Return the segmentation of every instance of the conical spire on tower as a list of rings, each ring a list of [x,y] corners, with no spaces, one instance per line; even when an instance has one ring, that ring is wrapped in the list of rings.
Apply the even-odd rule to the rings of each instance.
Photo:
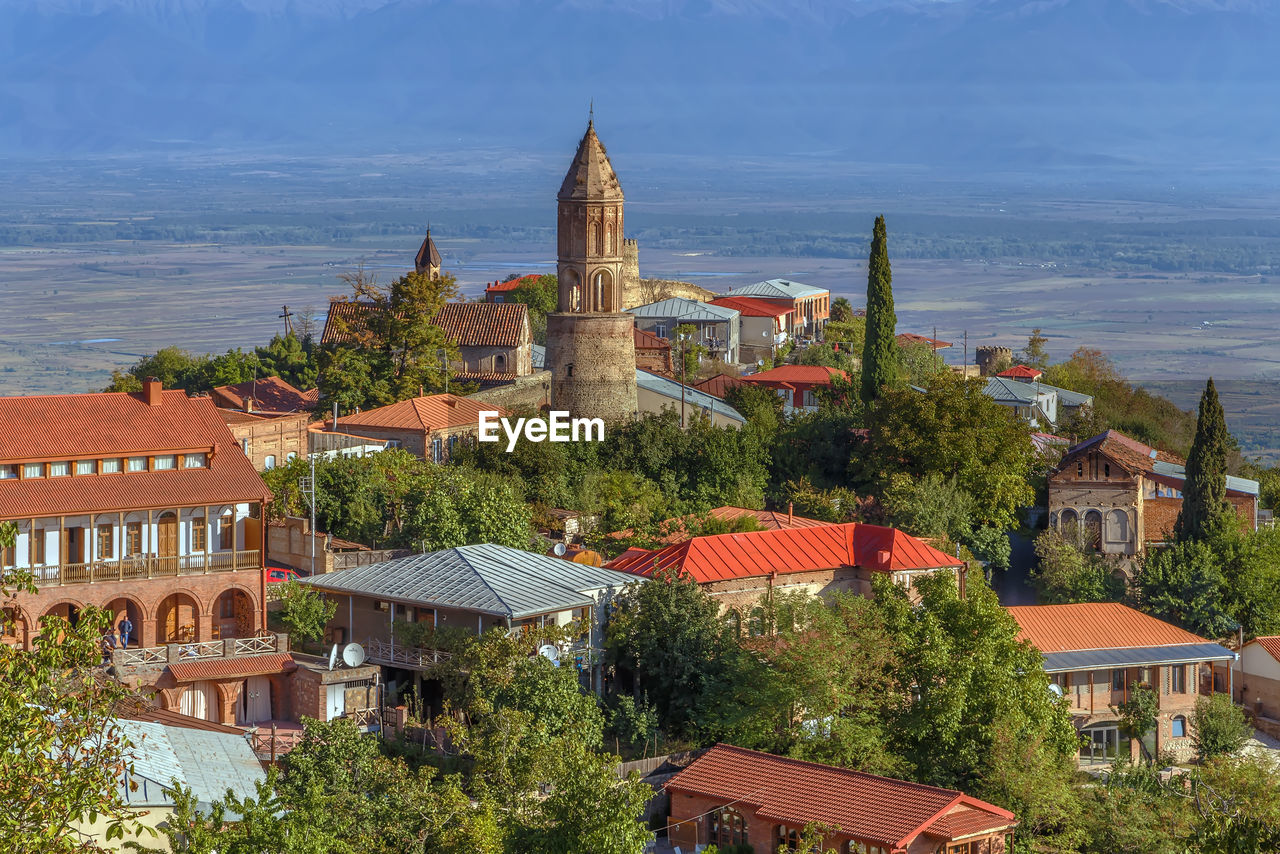
[[[415,258],[415,272],[420,273],[425,273],[431,276],[439,275],[442,263],[441,255],[437,249],[431,236],[430,226],[428,226],[425,238]]]
[[[595,132],[592,113],[585,133],[580,142],[573,160],[565,177],[558,195],[558,200],[622,201],[623,193],[606,151]]]

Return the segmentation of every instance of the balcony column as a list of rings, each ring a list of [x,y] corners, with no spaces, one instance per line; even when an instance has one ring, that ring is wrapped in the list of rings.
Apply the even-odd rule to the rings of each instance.
[[[35,560],[35,554],[36,520],[33,516],[29,521],[29,527],[27,557],[28,557],[27,564],[30,568],[34,569],[36,565]],[[17,562],[15,553],[15,566]]]
[[[145,616],[140,614],[138,624],[135,628],[138,633],[139,639],[139,645],[144,648],[159,646],[159,641],[157,635],[157,619],[155,615]],[[156,606],[158,609],[158,602]]]
[[[57,557],[59,569],[58,576],[58,584],[62,585],[66,562],[65,545],[66,534],[65,533],[65,516],[59,516],[59,537],[57,546],[58,550],[58,557]]]
[[[195,617],[196,625],[195,638],[196,642],[214,640],[213,626],[214,616],[212,612],[209,613],[197,613]],[[216,607],[216,599],[213,606]]]
[[[204,513],[203,524],[205,529],[202,542],[203,546],[203,572],[207,574],[209,570],[209,542],[211,535],[211,520],[212,520],[210,507],[207,504],[204,508]]]
[[[89,524],[86,533],[86,543],[84,547],[86,558],[86,563],[90,564],[92,574],[92,566],[96,559],[96,514],[91,513],[89,516]],[[96,580],[91,573],[90,578]]]

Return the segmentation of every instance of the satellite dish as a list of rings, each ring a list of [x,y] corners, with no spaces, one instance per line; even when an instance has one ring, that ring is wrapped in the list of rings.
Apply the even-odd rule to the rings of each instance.
[[[1059,697],[1063,696],[1063,690],[1061,686],[1055,683],[1051,683],[1048,687],[1049,692],[1055,696],[1055,697]]]
[[[566,545],[562,542],[558,542],[554,544],[553,549],[554,554],[559,557],[563,557],[567,551]]]
[[[364,663],[366,656],[364,649],[359,643],[352,642],[348,644],[343,648],[342,655],[342,659],[345,664],[350,667],[356,667]]]
[[[559,651],[557,647],[551,644],[545,644],[538,649],[538,654],[548,659],[554,666],[559,666]]]
[[[332,648],[328,663],[328,668],[331,672],[334,668],[338,650],[338,645],[334,644]]]

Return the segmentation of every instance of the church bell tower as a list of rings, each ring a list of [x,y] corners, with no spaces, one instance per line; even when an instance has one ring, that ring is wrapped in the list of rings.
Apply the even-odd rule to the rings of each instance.
[[[623,234],[623,191],[591,120],[557,195],[558,277],[559,286],[557,311],[547,317],[547,359],[552,372],[552,409],[569,411],[574,417],[600,417],[607,421],[631,420],[637,411],[633,317],[621,310],[624,257]]]

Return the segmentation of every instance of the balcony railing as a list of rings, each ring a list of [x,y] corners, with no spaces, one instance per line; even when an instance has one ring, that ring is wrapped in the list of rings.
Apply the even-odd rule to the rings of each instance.
[[[120,649],[113,650],[111,662],[118,667],[135,666],[160,666],[168,664],[190,661],[260,655],[288,651],[287,635],[276,633],[267,633],[255,637],[239,638],[225,638],[220,640],[175,642],[156,647]]]
[[[368,639],[365,644],[366,657],[370,661],[381,664],[421,669],[427,669],[448,660],[452,654],[436,649],[399,646],[393,643],[377,639]]]
[[[190,554],[167,557],[151,555],[137,555],[118,560],[105,560],[35,567],[32,571],[36,582],[42,586],[50,584],[63,585],[196,575],[220,572],[260,569],[263,565],[260,550],[241,550]]]

